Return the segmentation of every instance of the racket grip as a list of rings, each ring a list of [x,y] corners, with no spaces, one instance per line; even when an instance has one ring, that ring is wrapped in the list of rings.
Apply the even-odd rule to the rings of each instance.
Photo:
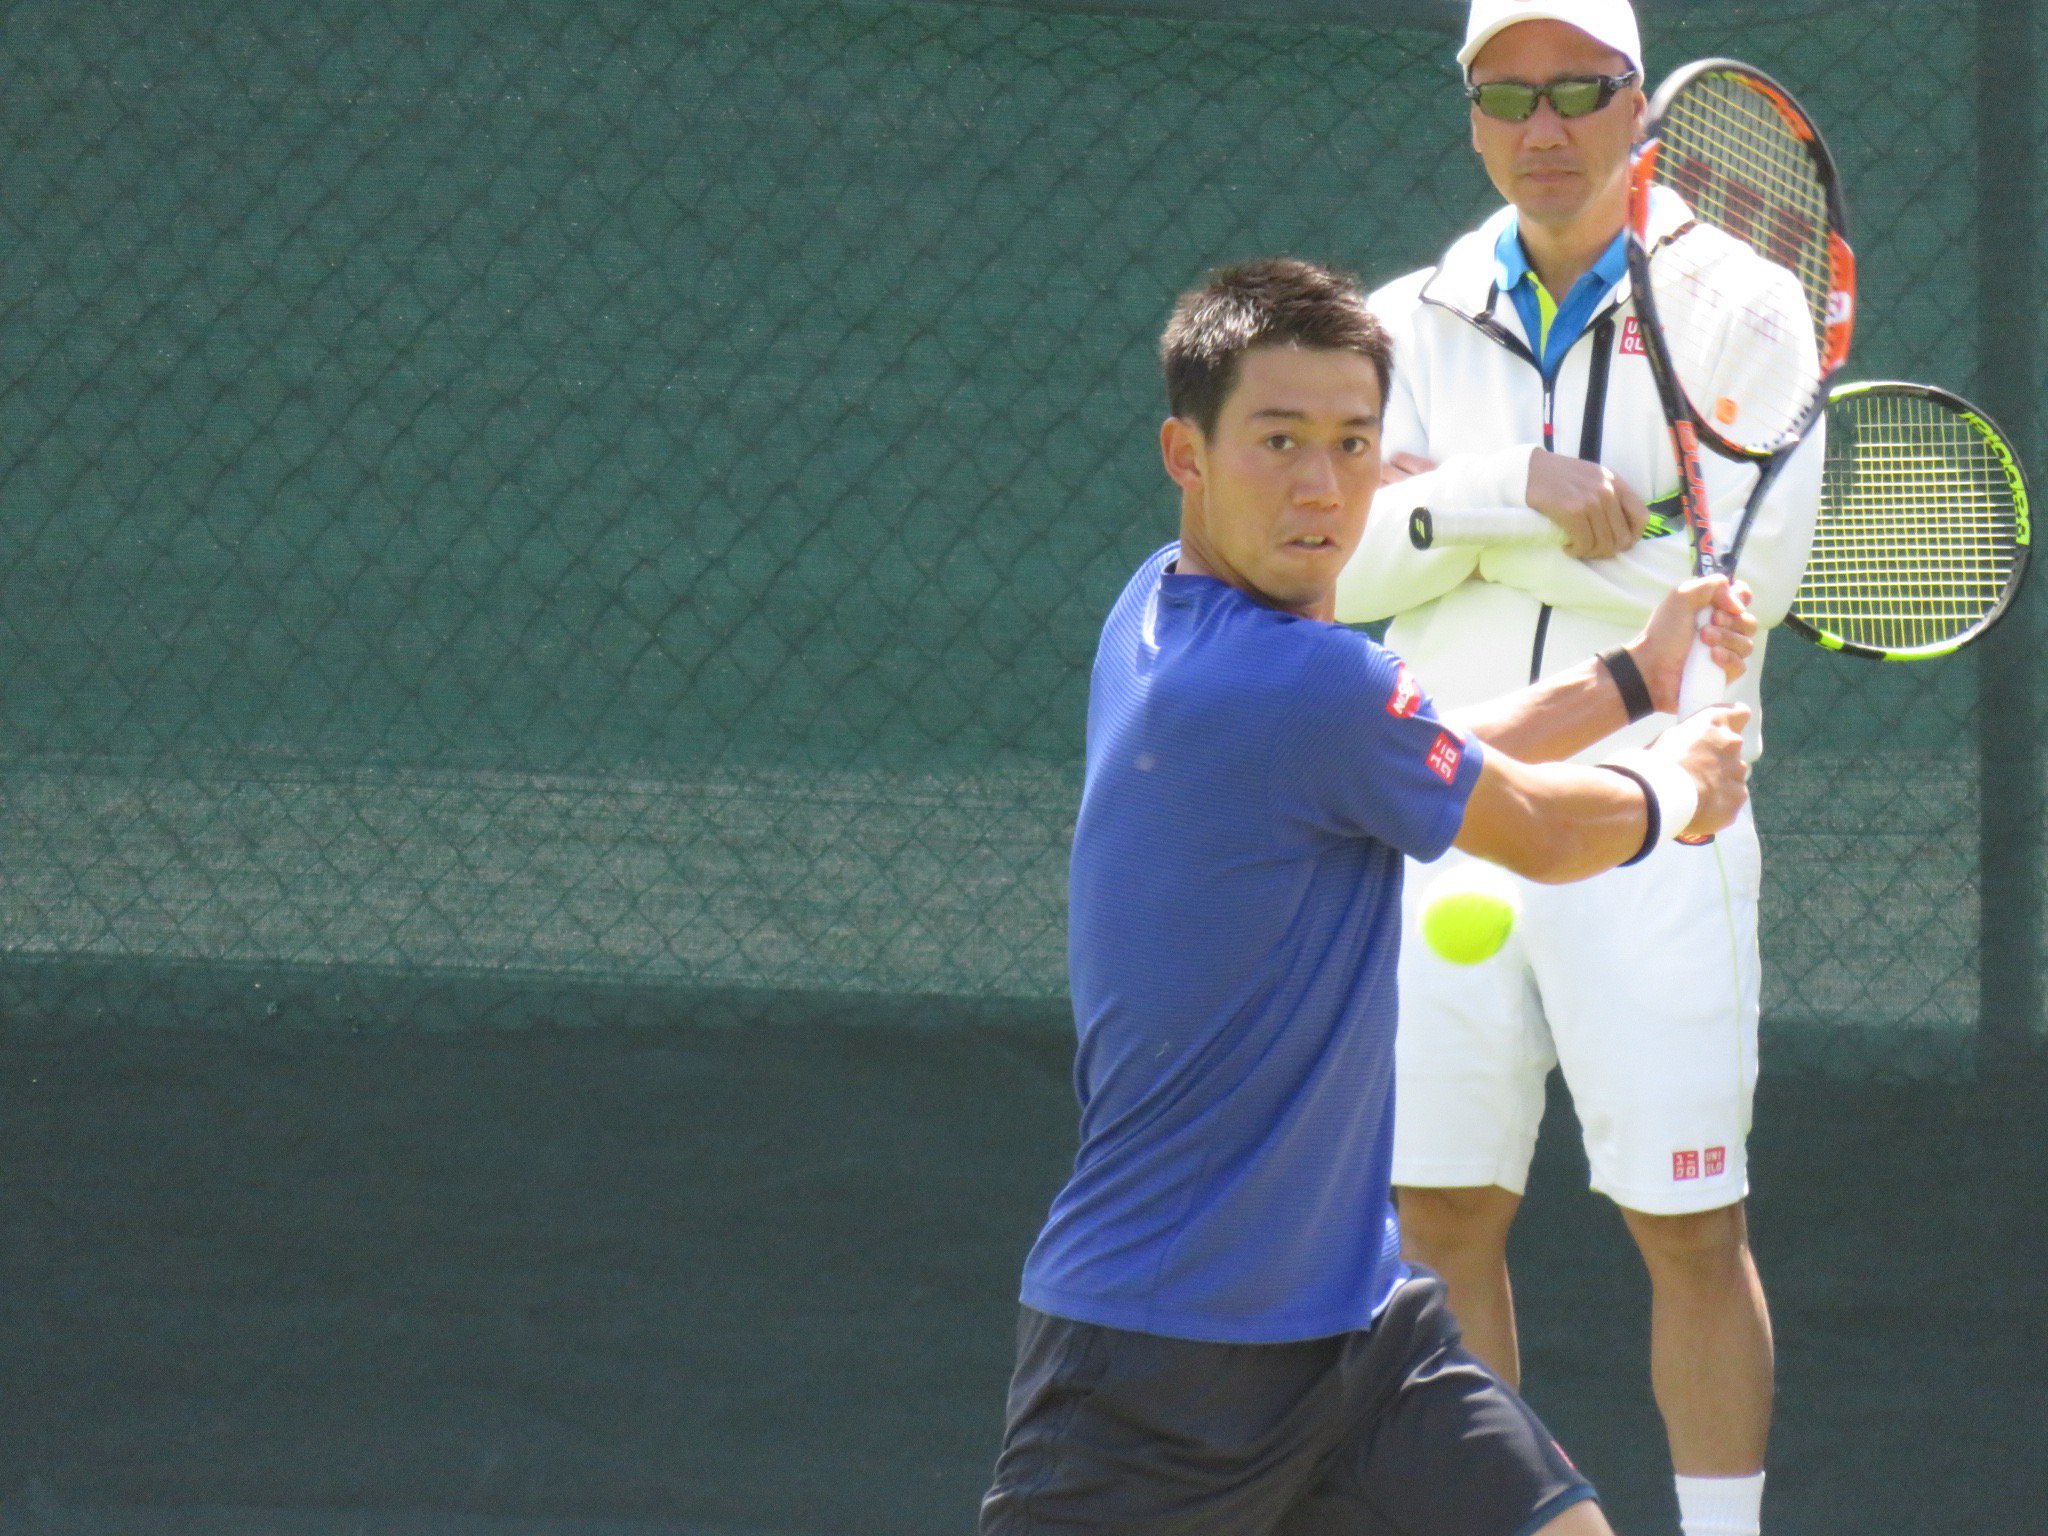
[[[1722,702],[1725,697],[1727,678],[1704,642],[1696,638],[1688,651],[1681,677],[1676,718],[1684,719],[1704,708]],[[1702,628],[1709,616],[1704,612],[1699,616]]]
[[[1564,531],[1549,519],[1527,507],[1497,507],[1436,510],[1420,506],[1409,513],[1409,542],[1418,550],[1450,546],[1523,546],[1562,545],[1567,541]]]

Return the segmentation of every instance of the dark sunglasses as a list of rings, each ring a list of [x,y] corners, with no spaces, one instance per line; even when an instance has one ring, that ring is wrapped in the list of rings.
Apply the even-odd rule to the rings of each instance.
[[[1618,92],[1636,83],[1637,76],[1634,71],[1612,76],[1576,77],[1560,79],[1541,86],[1511,80],[1466,86],[1466,96],[1486,117],[1509,122],[1523,122],[1532,116],[1540,100],[1548,99],[1559,117],[1568,119],[1586,116],[1605,108]]]

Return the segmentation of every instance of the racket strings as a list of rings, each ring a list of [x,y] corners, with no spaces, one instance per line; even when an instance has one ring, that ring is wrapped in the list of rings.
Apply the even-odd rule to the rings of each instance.
[[[1697,222],[1659,245],[1648,256],[1647,278],[1659,332],[1679,386],[1701,419],[1736,448],[1765,453],[1793,439],[1814,415],[1823,385],[1819,351],[1803,319],[1796,284],[1783,267],[1768,262],[1709,222]]]
[[[1695,213],[1798,277],[1818,343],[1825,337],[1834,275],[1828,195],[1813,153],[1773,100],[1741,76],[1709,73],[1681,92],[1669,105],[1657,131],[1661,144],[1656,178],[1682,196]]]
[[[1830,439],[1823,488],[1823,514],[1795,610],[1804,623],[1838,638],[1875,649],[1897,651],[1940,648],[1962,637],[1996,610],[2020,557],[2019,506],[2007,465],[1983,432],[1957,413],[1927,398],[1870,395],[1837,402],[1829,414]]]

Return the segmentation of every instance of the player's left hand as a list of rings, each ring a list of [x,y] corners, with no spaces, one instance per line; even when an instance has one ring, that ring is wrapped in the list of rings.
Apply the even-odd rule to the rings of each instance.
[[[1754,594],[1746,583],[1715,575],[1688,579],[1666,596],[1637,638],[1626,647],[1642,673],[1655,707],[1662,712],[1675,712],[1685,659],[1696,635],[1708,646],[1714,660],[1731,681],[1741,676],[1753,651],[1759,623],[1749,607]],[[1698,616],[1704,611],[1708,617],[1702,629]]]

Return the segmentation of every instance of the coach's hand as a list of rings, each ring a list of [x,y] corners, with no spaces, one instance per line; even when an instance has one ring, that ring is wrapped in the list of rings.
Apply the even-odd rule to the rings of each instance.
[[[1656,710],[1675,713],[1685,660],[1696,636],[1704,642],[1731,682],[1745,672],[1759,625],[1749,606],[1753,596],[1748,584],[1716,576],[1690,578],[1667,595],[1636,639],[1626,647],[1638,665]],[[1701,628],[1698,615],[1705,609],[1707,621]]]
[[[1701,839],[1729,826],[1748,798],[1748,765],[1742,760],[1742,734],[1751,714],[1748,705],[1714,705],[1676,724],[1653,743],[1649,751],[1674,756],[1695,780],[1699,790],[1698,809],[1682,835]]]
[[[1420,474],[1427,473],[1438,467],[1435,462],[1420,455],[1398,451],[1385,456],[1381,468],[1381,486],[1391,485]]]
[[[1640,496],[1606,466],[1538,449],[1531,454],[1527,485],[1526,504],[1558,525],[1567,534],[1565,553],[1580,559],[1604,558],[1628,549],[1640,539],[1649,514]]]

